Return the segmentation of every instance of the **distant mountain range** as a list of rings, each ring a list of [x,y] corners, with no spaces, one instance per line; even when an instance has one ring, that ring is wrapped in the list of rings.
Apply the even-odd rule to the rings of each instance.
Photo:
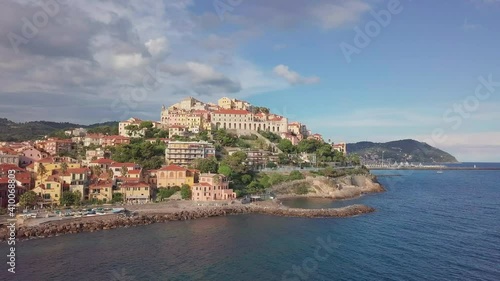
[[[362,142],[347,144],[347,149],[349,153],[355,153],[361,156],[366,161],[381,161],[383,156],[386,163],[402,162],[427,163],[454,163],[458,162],[456,158],[450,154],[437,148],[431,146],[425,143],[410,139],[394,141],[384,143]]]
[[[82,125],[65,122],[33,121],[21,123],[17,123],[4,118],[0,118],[0,141],[21,141],[38,139],[60,130],[66,130],[76,128],[93,128],[103,126],[117,126],[119,122],[108,122],[89,125]]]

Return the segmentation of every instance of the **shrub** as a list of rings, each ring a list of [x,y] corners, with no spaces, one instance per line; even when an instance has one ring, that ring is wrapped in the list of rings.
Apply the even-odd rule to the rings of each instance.
[[[290,181],[297,180],[305,179],[305,176],[299,171],[292,171],[288,176],[288,180]]]
[[[309,185],[306,183],[302,183],[300,184],[295,186],[294,189],[294,193],[299,195],[303,195],[308,193],[309,191]]]

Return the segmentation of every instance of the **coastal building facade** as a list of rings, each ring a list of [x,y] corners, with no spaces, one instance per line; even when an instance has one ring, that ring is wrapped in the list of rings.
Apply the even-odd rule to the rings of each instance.
[[[199,178],[199,182],[194,184],[191,189],[192,189],[192,200],[197,201],[205,201],[228,200],[232,200],[236,198],[236,193],[231,189],[229,189],[229,183],[228,179],[224,175],[218,174],[212,174],[208,173],[206,174],[201,174]]]
[[[204,141],[194,142],[170,141],[167,145],[165,152],[165,160],[168,165],[172,164],[186,167],[190,165],[193,160],[200,158],[207,158],[215,156],[215,148],[213,144]]]

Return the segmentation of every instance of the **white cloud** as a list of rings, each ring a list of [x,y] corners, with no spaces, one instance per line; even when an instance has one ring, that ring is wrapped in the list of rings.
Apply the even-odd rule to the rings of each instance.
[[[320,78],[315,76],[311,77],[304,77],[302,76],[298,73],[294,71],[290,70],[288,66],[281,64],[276,66],[273,70],[275,74],[284,78],[291,84],[293,85],[300,84],[313,84],[318,83],[320,82]]]
[[[312,8],[311,8],[310,12],[314,18],[316,18],[324,29],[330,29],[337,28],[341,27],[345,25],[352,24],[358,21],[364,13],[370,10],[370,5],[362,1],[354,0],[348,1],[343,1],[339,3],[323,3]]]
[[[166,38],[164,37],[160,37],[155,39],[151,39],[145,42],[145,46],[146,46],[150,54],[154,57],[158,57],[168,52],[168,42]]]
[[[478,24],[469,23],[467,17],[464,21],[463,26],[462,24],[462,29],[467,32],[468,31],[476,30],[477,29],[481,28],[481,26],[482,25]]]

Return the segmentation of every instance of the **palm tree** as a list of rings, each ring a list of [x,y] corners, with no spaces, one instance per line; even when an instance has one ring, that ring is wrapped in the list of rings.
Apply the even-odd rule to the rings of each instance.
[[[44,177],[47,173],[47,171],[45,167],[42,163],[39,163],[37,171],[39,177],[41,182],[43,182],[44,178]]]
[[[128,172],[128,168],[126,166],[122,166],[121,171],[122,177],[125,177],[126,176]]]
[[[113,169],[108,169],[107,172],[109,178],[112,179],[114,174],[112,170]]]
[[[66,173],[68,169],[68,164],[65,162],[64,161],[61,165],[61,170],[63,174],[67,174]]]
[[[93,166],[93,173],[97,176],[99,177],[102,173],[102,170],[100,166]]]

